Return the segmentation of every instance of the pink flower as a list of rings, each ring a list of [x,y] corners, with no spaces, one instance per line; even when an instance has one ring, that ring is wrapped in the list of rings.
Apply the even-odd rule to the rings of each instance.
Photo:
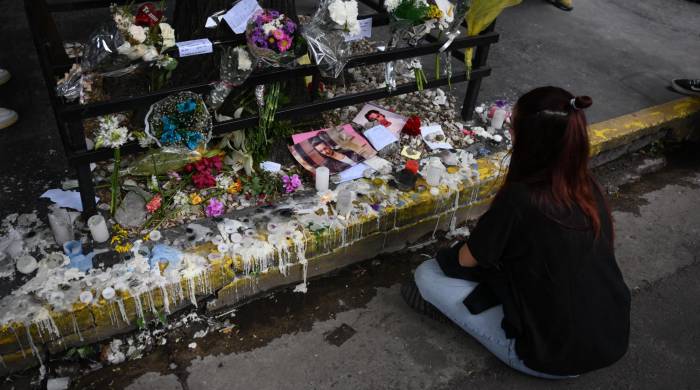
[[[273,35],[275,39],[280,40],[287,38],[288,38],[285,33],[281,30],[274,30],[272,34]]]
[[[177,172],[173,171],[171,171],[167,173],[168,177],[177,181],[179,181],[181,180],[181,176]]]
[[[291,46],[291,42],[288,37],[285,39],[281,39],[277,41],[277,45],[280,52],[281,53],[283,53],[287,51]]]
[[[224,204],[216,198],[210,198],[209,203],[206,208],[205,212],[207,217],[218,217],[224,214]]]
[[[298,175],[296,174],[292,176],[283,176],[282,179],[284,185],[285,191],[285,193],[291,193],[296,191],[301,185],[302,184],[300,179]]]
[[[161,207],[162,201],[162,197],[160,194],[156,194],[146,205],[146,208],[148,212],[152,214],[156,212]]]

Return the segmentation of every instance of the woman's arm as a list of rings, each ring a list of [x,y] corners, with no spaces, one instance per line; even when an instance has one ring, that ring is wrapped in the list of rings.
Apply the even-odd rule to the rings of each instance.
[[[468,243],[464,243],[459,251],[459,264],[463,267],[467,267],[469,268],[476,267],[478,264],[476,260],[472,254],[467,244]]]

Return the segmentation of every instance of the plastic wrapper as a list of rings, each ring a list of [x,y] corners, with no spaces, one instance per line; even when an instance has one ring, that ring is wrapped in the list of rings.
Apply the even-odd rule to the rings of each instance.
[[[215,84],[207,99],[207,105],[214,110],[218,110],[229,95],[234,87],[239,86],[244,83],[253,71],[256,64],[256,59],[250,55],[246,47],[224,47],[222,50],[220,64],[220,81]]]
[[[124,174],[139,176],[163,175],[173,171],[179,171],[187,164],[198,160],[203,156],[197,151],[189,150],[185,148],[177,147],[164,147],[159,149],[155,149],[148,152],[142,157],[136,161],[123,171]]]
[[[304,26],[302,34],[307,42],[308,50],[323,76],[336,78],[340,76],[351,55],[351,47],[350,42],[346,42],[345,36],[346,32],[343,27],[339,25],[330,17],[329,6],[332,0],[322,0],[310,23]]]
[[[145,132],[159,147],[168,146],[181,146],[193,150],[205,145],[211,138],[212,118],[201,96],[188,90],[167,97],[153,104],[146,115],[145,122]]]
[[[276,67],[290,67],[294,65],[296,58],[295,47],[297,40],[295,36],[298,28],[296,24],[289,18],[275,10],[264,9],[256,13],[250,20],[246,29],[246,40],[250,53],[257,59],[259,63],[265,66]],[[274,30],[268,31],[263,26],[271,24],[277,24]]]

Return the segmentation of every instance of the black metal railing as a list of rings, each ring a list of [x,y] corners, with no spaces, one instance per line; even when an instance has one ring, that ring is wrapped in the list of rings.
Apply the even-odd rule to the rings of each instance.
[[[95,211],[95,192],[90,163],[112,159],[112,151],[108,149],[87,150],[83,119],[145,107],[167,96],[181,91],[208,92],[217,80],[180,85],[141,95],[115,98],[107,101],[82,105],[78,103],[67,103],[55,93],[56,82],[70,67],[72,62],[65,53],[63,42],[53,18],[53,13],[108,7],[115,0],[105,1],[96,0],[53,2],[49,4],[46,0],[25,0],[25,8],[48,92],[67,159],[76,168],[83,208],[86,215],[92,215]],[[324,100],[315,99],[321,74],[315,65],[301,65],[290,69],[267,69],[254,72],[240,88],[250,88],[273,81],[313,75],[310,101],[280,108],[275,115],[276,119],[290,118],[417,91],[416,83],[399,84],[395,90],[377,89],[342,95]],[[429,79],[424,88],[434,88],[452,83],[469,81],[462,109],[462,118],[470,119],[480,88],[481,78],[488,76],[492,70],[486,64],[490,44],[498,42],[499,36],[492,25],[481,34],[473,37],[462,36],[455,39],[449,49],[453,57],[464,62],[463,49],[476,47],[472,70],[469,76],[465,71],[454,73],[451,78]],[[347,68],[366,66],[436,53],[443,44],[436,38],[429,35],[427,43],[412,47],[401,48],[355,56],[348,61]],[[258,115],[215,123],[213,133],[217,135],[256,126],[259,120]],[[359,0],[377,13],[363,16],[373,18],[373,26],[377,27],[389,24],[389,18],[380,3],[369,0]],[[122,156],[144,151],[136,142],[130,142],[122,148]],[[214,42],[215,47],[242,43],[242,37],[232,34],[230,38]],[[123,0],[115,3],[128,3]]]

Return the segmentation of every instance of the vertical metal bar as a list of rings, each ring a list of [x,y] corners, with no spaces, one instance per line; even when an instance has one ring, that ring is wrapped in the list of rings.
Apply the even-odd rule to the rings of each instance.
[[[95,192],[92,174],[89,162],[73,164],[76,169],[82,205],[83,205],[83,215],[86,217],[93,215],[96,211]],[[87,148],[82,119],[74,122],[68,123],[67,126],[69,132],[72,151],[78,151],[82,152],[87,151]]]
[[[481,85],[481,78],[472,78],[468,83],[467,91],[464,98],[461,116],[464,120],[471,120],[473,115]],[[487,65],[486,64],[490,48],[490,44],[477,46],[475,56],[472,62],[472,69]],[[494,20],[481,34],[492,32],[495,28],[496,21]]]

